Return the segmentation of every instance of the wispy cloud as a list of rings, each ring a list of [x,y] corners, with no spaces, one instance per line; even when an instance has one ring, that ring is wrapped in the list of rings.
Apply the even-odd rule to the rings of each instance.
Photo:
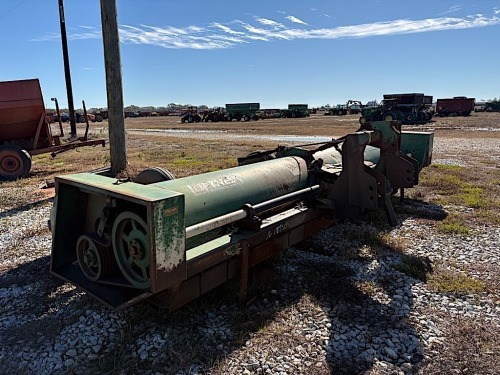
[[[364,38],[369,37],[466,29],[500,25],[500,10],[495,8],[491,16],[477,14],[464,17],[441,17],[416,20],[404,19],[355,25],[326,28],[314,28],[298,18],[291,16],[285,16],[283,22],[271,18],[255,17],[249,22],[238,20],[226,23],[215,22],[203,27],[193,25],[184,27],[140,25],[120,25],[120,38],[123,43],[152,45],[165,48],[184,49],[219,49],[230,48],[255,42],[271,42],[279,40],[316,39],[331,39]],[[69,33],[68,38],[72,40],[101,38],[101,31],[97,27],[81,26]],[[36,41],[59,40],[59,34],[49,33],[31,40]],[[294,23],[288,27],[287,21]]]
[[[294,23],[305,25],[309,25],[307,23],[303,21],[296,17],[292,16],[289,16],[285,17],[285,18]]]
[[[459,11],[463,8],[459,5],[452,5],[448,10],[441,13],[438,15],[442,15],[454,13]]]
[[[276,28],[282,28],[286,27],[282,24],[276,21],[264,18],[256,18],[255,20],[259,23],[266,26],[273,26]]]

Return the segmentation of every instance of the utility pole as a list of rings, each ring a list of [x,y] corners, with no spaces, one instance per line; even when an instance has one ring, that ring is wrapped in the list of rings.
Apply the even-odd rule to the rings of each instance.
[[[72,87],[69,60],[67,41],[65,22],[64,7],[63,0],[59,0],[59,10],[60,24],[63,55],[65,75],[67,93],[68,105],[70,120],[70,133],[73,138],[75,138],[77,134],[76,126],[75,113],[74,109]]]
[[[101,8],[102,33],[103,39],[106,80],[108,115],[111,171],[114,176],[126,169],[127,162],[125,136],[124,115],[123,96],[119,39],[116,0],[100,0]]]

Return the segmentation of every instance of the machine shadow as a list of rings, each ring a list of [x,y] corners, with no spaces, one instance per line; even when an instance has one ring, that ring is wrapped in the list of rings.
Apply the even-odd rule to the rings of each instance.
[[[40,206],[47,203],[52,202],[53,202],[54,198],[52,197],[47,197],[30,203],[3,211],[0,211],[0,219],[8,218],[14,214],[31,210],[32,209]]]
[[[201,326],[192,328],[198,334],[195,346],[177,342],[185,357],[210,372],[223,373],[228,371],[225,359],[232,353],[248,345],[249,340],[257,337],[260,346],[273,347],[275,356],[287,356],[287,349],[310,345],[306,336],[312,333],[307,330],[327,331],[321,345],[326,352],[326,362],[324,367],[313,367],[321,358],[305,358],[311,365],[311,373],[332,373],[361,374],[369,372],[378,361],[404,366],[415,371],[423,357],[423,349],[416,329],[410,316],[414,297],[411,286],[426,280],[419,280],[399,271],[397,265],[411,258],[412,262],[428,272],[432,269],[429,259],[401,254],[399,250],[388,247],[376,251],[369,257],[366,253],[367,244],[361,239],[353,245],[346,244],[341,238],[346,228],[340,224],[323,230],[327,232],[326,237],[339,242],[337,247],[315,237],[287,250],[282,254],[253,269],[253,281],[246,305],[238,306],[236,298],[238,287],[237,280],[222,286],[177,311],[167,315],[161,310],[153,312],[150,317],[158,326],[168,329],[169,325],[188,326],[193,323],[193,315],[206,314]],[[413,201],[416,208],[423,208],[420,217],[436,220],[442,219],[443,212],[440,207]],[[298,310],[305,312],[306,321],[296,325],[288,325],[287,316]],[[274,366],[264,355],[261,359],[248,356],[249,366],[255,370],[263,365]],[[323,315],[321,326],[309,319],[312,313]],[[230,347],[216,347],[221,339],[231,339]],[[221,312],[231,312],[212,325],[211,320]],[[179,363],[178,371],[185,364],[184,360]],[[300,328],[300,324],[310,326],[305,330]],[[174,358],[168,356],[171,365]]]

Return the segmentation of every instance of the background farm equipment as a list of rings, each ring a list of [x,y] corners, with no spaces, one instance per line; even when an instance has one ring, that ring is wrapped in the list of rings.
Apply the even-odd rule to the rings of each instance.
[[[349,114],[360,114],[363,107],[362,102],[357,100],[348,100],[346,104],[347,108]]]
[[[282,250],[303,240],[339,220],[355,216],[364,210],[384,208],[391,224],[395,225],[396,221],[390,197],[395,190],[411,187],[417,183],[420,169],[431,162],[433,133],[402,132],[399,122],[378,122],[369,124],[359,131],[329,142],[313,145],[287,147],[281,146],[273,150],[253,153],[239,160],[239,167],[176,179],[167,170],[149,167],[137,175],[135,182],[117,180],[101,174],[84,173],[55,177],[57,193],[51,215],[53,242],[50,267],[51,273],[77,286],[113,308],[122,308],[146,300],[171,310],[178,308],[236,276],[240,278],[240,298],[246,297],[249,270]]]
[[[202,115],[201,121],[204,122],[217,122],[228,121],[228,115],[224,108],[219,107],[211,110],[204,111]]]
[[[344,104],[339,104],[334,107],[331,108],[323,114],[328,115],[340,115],[338,116],[346,115],[347,113],[347,106]]]
[[[340,104],[333,107],[324,113],[324,115],[337,115],[341,116],[349,114],[357,114],[361,113],[361,110],[363,106],[361,102],[356,100],[348,100],[346,104]]]
[[[201,117],[198,113],[197,107],[192,106],[182,112],[181,115],[181,123],[182,123],[189,122],[187,123],[199,122],[201,121]]]
[[[88,121],[93,122],[101,122],[103,121],[103,117],[101,114],[87,113],[86,117],[85,118],[85,114],[80,112],[75,112],[75,116],[76,122],[81,123],[86,123],[88,119]],[[86,119],[87,116],[87,120]]]
[[[496,112],[500,111],[500,101],[496,100],[495,100],[485,103],[484,110],[487,112]]]
[[[261,117],[257,113],[260,109],[260,103],[234,103],[232,104],[226,104],[226,108],[227,116],[228,121],[232,121],[234,118],[238,121],[245,120],[243,121],[257,120]]]
[[[459,97],[454,97],[450,99],[437,99],[436,108],[436,114],[443,117],[446,116],[469,116],[474,109],[475,105],[475,98],[469,98],[461,96]]]
[[[308,106],[307,104],[289,104],[287,109],[285,109],[281,110],[281,117],[288,118],[301,118],[310,116]]]
[[[431,120],[433,114],[431,110],[432,104],[432,96],[428,96],[420,93],[414,93],[410,94],[390,94],[384,95],[384,99],[380,105],[364,107],[361,111],[361,116],[359,122],[362,124],[373,121],[389,121],[398,120],[405,124],[422,124]]]
[[[51,152],[53,156],[58,153],[83,146],[100,145],[105,146],[105,140],[87,140],[88,127],[83,138],[62,144],[59,136],[52,135],[51,129],[47,116],[39,82],[37,79],[0,82],[0,180],[12,180],[27,176],[31,168],[32,161],[31,156]]]

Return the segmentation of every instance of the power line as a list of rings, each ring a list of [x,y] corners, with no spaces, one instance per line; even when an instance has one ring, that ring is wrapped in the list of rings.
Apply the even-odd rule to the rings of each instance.
[[[21,2],[6,12],[4,14],[0,15],[0,19],[1,19],[14,10],[20,6],[28,0],[22,0]]]

